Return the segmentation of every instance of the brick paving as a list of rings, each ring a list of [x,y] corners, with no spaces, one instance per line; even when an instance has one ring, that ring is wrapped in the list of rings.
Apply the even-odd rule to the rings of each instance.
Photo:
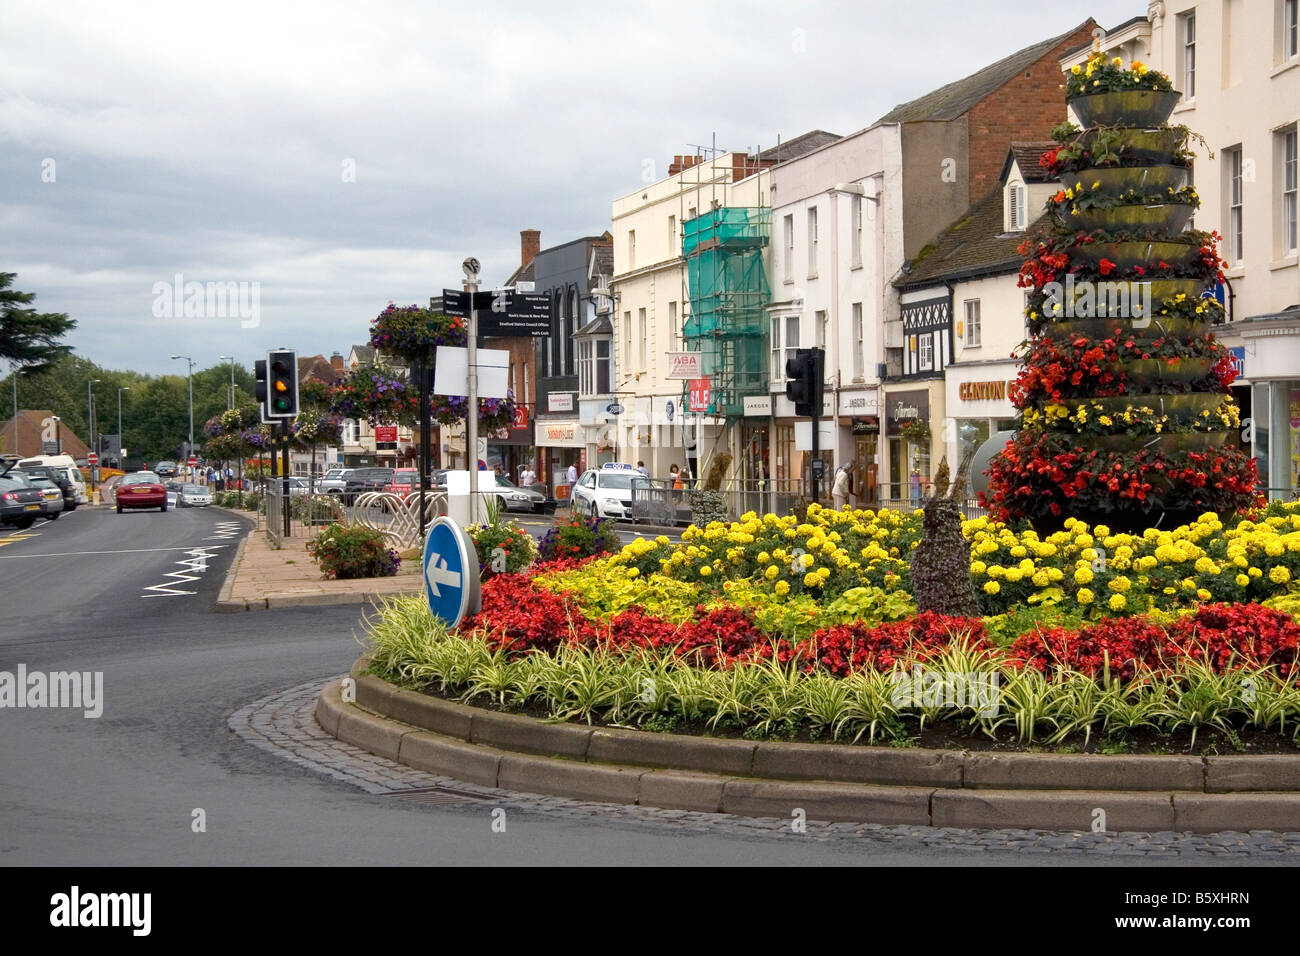
[[[218,602],[219,610],[246,610],[303,604],[363,603],[379,596],[419,593],[422,585],[417,562],[406,561],[397,575],[389,577],[342,580],[325,580],[305,549],[306,541],[300,538],[286,539],[284,549],[273,549],[265,532],[264,517],[259,516],[256,528],[248,534],[241,551],[232,565]],[[234,512],[250,518],[246,512]]]
[[[738,817],[734,815],[598,803],[487,788],[408,768],[331,737],[314,720],[317,697],[326,683],[343,679],[339,676],[301,684],[246,705],[229,716],[228,727],[243,740],[267,752],[372,794],[415,799],[434,788],[446,796],[430,802],[498,807],[588,821],[598,817],[607,824],[769,836],[782,839],[851,840],[863,849],[968,851],[1065,856],[1073,860],[1143,858],[1200,863],[1276,862],[1294,865],[1300,861],[1300,834],[1263,831],[1198,834],[1166,832],[1083,833],[1017,829],[977,830],[943,827],[807,822],[805,833],[793,833],[790,819]]]

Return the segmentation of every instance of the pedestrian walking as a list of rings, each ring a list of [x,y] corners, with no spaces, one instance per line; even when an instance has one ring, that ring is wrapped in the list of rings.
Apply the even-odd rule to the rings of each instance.
[[[647,478],[650,478],[650,472],[646,467],[644,461],[638,460],[636,469],[640,474]]]
[[[836,472],[832,488],[832,497],[835,510],[841,510],[847,504],[851,488],[851,478],[852,464],[840,466]]]

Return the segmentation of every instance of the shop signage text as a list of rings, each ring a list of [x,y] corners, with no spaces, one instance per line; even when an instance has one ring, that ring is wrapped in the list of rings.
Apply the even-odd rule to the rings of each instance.
[[[1012,383],[1005,381],[973,381],[975,382],[960,382],[958,391],[959,399],[963,401],[1004,400],[1007,396],[1009,387]]]

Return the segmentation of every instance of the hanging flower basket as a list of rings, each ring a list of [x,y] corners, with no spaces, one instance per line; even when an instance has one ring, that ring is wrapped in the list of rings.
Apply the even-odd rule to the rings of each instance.
[[[467,334],[464,320],[416,306],[397,307],[391,304],[371,322],[370,345],[385,354],[402,358],[408,363],[432,363],[438,346],[467,347]]]
[[[394,377],[387,371],[370,366],[358,366],[333,388],[330,400],[330,412],[338,419],[365,420],[374,425],[384,423],[413,424],[418,410],[418,398],[405,381]]]
[[[1120,242],[1095,242],[1077,246],[1071,254],[1071,259],[1102,269],[1102,260],[1110,262],[1116,269],[1128,274],[1136,267],[1146,269],[1157,267],[1162,262],[1173,268],[1190,268],[1201,260],[1201,246],[1196,242],[1166,241],[1124,241]]]
[[[931,436],[929,423],[919,420],[913,420],[907,422],[900,427],[900,436],[914,444],[928,446],[931,440]]]
[[[1176,235],[1184,231],[1190,222],[1195,210],[1194,205],[1181,203],[1165,203],[1152,205],[1143,204],[1119,205],[1109,209],[1093,209],[1071,213],[1063,218],[1068,227],[1091,232],[1098,229],[1109,231],[1139,229],[1157,229],[1168,235]]]

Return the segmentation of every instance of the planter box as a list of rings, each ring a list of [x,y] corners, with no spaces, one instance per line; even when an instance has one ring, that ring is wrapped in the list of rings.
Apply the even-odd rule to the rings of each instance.
[[[1086,404],[1092,414],[1096,405],[1095,414],[1121,415],[1128,406],[1152,408],[1155,414],[1165,414],[1175,421],[1186,424],[1201,418],[1201,411],[1208,411],[1213,415],[1227,396],[1218,392],[1205,392],[1167,395],[1163,394],[1137,393],[1127,395],[1087,399],[1075,399],[1061,400],[1072,416],[1081,404]]]
[[[1186,203],[1163,203],[1151,205],[1143,204],[1123,205],[1108,209],[1092,209],[1076,212],[1064,212],[1058,217],[1067,228],[1089,232],[1100,229],[1110,232],[1121,230],[1157,230],[1171,237],[1182,233],[1190,222],[1196,207]]]
[[[1044,329],[1044,334],[1058,341],[1067,342],[1081,336],[1096,339],[1112,337],[1130,337],[1140,342],[1151,342],[1170,335],[1181,336],[1203,335],[1210,330],[1210,323],[1204,320],[1156,315],[1144,326],[1135,325],[1133,319],[1100,317],[1092,318],[1073,318],[1049,323]]]
[[[1073,108],[1084,128],[1102,126],[1149,127],[1160,126],[1166,122],[1182,95],[1176,91],[1159,92],[1148,90],[1126,90],[1078,96],[1066,102]]]
[[[1190,180],[1190,168],[1168,164],[1157,165],[1120,167],[1090,167],[1059,176],[1059,181],[1063,188],[1070,189],[1081,183],[1086,189],[1095,186],[1102,194],[1118,196],[1133,188],[1163,193],[1172,188],[1176,191],[1186,187]]]
[[[1226,431],[1215,432],[1179,433],[1164,433],[1128,436],[1124,435],[1092,436],[1084,443],[1107,451],[1134,452],[1142,448],[1158,449],[1168,455],[1190,452],[1203,452],[1221,448],[1234,433]]]
[[[1126,128],[1115,131],[1118,136],[1118,151],[1124,162],[1167,164],[1182,143],[1183,134],[1180,130],[1155,124],[1152,128]],[[1092,146],[1098,131],[1094,129],[1081,134],[1079,141],[1083,148],[1092,151]],[[1074,182],[1081,181],[1076,173]]]
[[[1208,358],[1182,358],[1170,363],[1162,359],[1132,360],[1121,363],[1114,367],[1117,372],[1121,370],[1127,374],[1130,386],[1147,387],[1158,384],[1173,384],[1186,385],[1203,380],[1214,366],[1215,360]]]
[[[1190,266],[1200,262],[1200,244],[1195,242],[1163,241],[1126,241],[1122,242],[1094,242],[1077,245],[1071,251],[1071,259],[1097,267],[1103,258],[1111,261],[1121,270],[1127,271],[1137,266],[1154,268],[1158,262],[1163,261],[1172,266]]]

